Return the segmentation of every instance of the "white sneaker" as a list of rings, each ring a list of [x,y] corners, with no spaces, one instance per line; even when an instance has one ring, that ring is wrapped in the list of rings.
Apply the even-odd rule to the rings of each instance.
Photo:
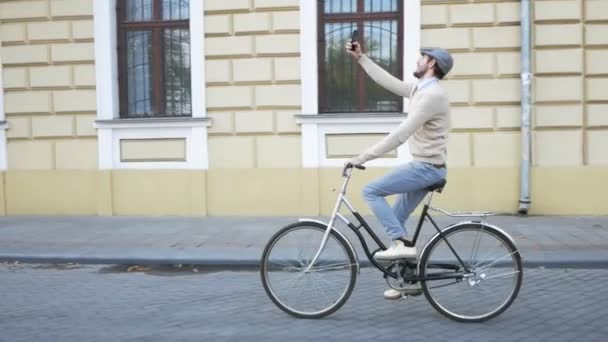
[[[391,288],[387,289],[384,293],[384,298],[388,300],[396,300],[401,298],[404,296],[418,296],[422,294],[422,290],[419,284],[420,283],[418,283],[407,289],[400,291]]]
[[[396,290],[391,288],[388,288],[384,293],[384,298],[388,300],[394,300],[398,299],[402,297],[401,291]]]
[[[417,255],[416,247],[409,247],[405,246],[404,242],[400,240],[394,240],[392,244],[388,249],[384,251],[380,251],[374,254],[375,259],[389,260],[402,259],[416,259]]]

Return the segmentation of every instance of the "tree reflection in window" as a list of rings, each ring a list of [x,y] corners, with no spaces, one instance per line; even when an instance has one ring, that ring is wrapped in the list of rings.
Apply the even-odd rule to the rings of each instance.
[[[402,78],[402,42],[403,4],[396,0],[327,0],[319,2],[322,9],[319,20],[319,79],[320,113],[343,112],[398,112],[402,110],[402,102],[401,98],[383,89],[366,76],[347,54],[344,47],[354,29],[358,29],[360,37],[364,44],[364,50],[369,57],[386,70],[398,78]]]
[[[189,12],[189,0],[118,0],[119,17],[118,24],[119,46],[119,72],[121,108],[121,117],[133,117],[192,116],[191,100],[191,82]]]

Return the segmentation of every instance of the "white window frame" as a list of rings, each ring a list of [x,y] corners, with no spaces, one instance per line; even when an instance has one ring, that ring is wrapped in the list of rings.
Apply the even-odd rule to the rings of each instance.
[[[302,114],[295,119],[302,126],[302,163],[305,168],[331,167],[342,166],[345,159],[327,158],[325,152],[326,134],[342,133],[346,134],[361,133],[388,133],[393,129],[403,120],[404,116],[400,115],[335,115],[327,114],[319,115],[318,108],[318,79],[317,36],[317,1],[300,0],[300,33],[301,57],[301,82]],[[403,76],[414,81],[412,74],[415,70],[416,60],[420,49],[421,21],[421,7],[420,0],[404,0],[403,69]],[[367,164],[371,166],[394,166],[411,160],[407,145],[403,144],[397,151],[397,158],[379,158]],[[403,112],[407,112],[410,100],[403,98]]]
[[[182,118],[120,119],[118,73],[117,45],[116,0],[94,0],[95,59],[97,100],[97,120],[94,125],[98,130],[99,169],[208,169],[207,127],[210,126],[210,121],[206,116],[204,54],[204,16],[203,1],[190,0],[190,12],[192,117]],[[186,162],[121,162],[120,139],[156,139],[172,138],[186,138]]]
[[[5,117],[4,106],[3,72],[2,60],[0,56],[0,171],[4,171],[7,170],[7,144],[6,131],[9,127]]]

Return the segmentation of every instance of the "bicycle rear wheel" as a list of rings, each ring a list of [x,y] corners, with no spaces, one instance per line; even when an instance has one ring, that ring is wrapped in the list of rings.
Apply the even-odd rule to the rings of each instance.
[[[521,286],[523,274],[521,256],[510,237],[497,228],[479,223],[468,223],[449,227],[443,231],[444,239],[437,235],[430,240],[420,258],[420,277],[427,279],[421,284],[426,297],[434,308],[444,315],[452,319],[465,322],[478,322],[490,319],[504,312],[516,298]],[[450,244],[469,271],[464,270],[461,263],[451,249]]]
[[[298,222],[285,227],[278,232],[270,239],[263,252],[261,263],[261,277],[264,288],[269,297],[279,308],[293,316],[301,318],[321,318],[338,310],[346,301],[352,292],[356,281],[357,265],[353,252],[342,236],[332,231],[325,247],[318,259],[308,272],[305,271],[318,251],[327,226],[322,224],[311,222]]]

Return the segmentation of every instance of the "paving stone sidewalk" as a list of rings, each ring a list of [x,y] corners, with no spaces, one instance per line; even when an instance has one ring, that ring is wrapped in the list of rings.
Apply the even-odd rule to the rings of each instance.
[[[0,218],[0,260],[28,262],[67,262],[97,264],[201,264],[226,266],[245,265],[257,265],[264,246],[270,237],[281,227],[298,219],[293,217],[127,217],[9,216]],[[488,218],[487,222],[499,226],[511,235],[520,249],[526,266],[567,267],[608,267],[608,216],[583,217],[563,216],[496,216]],[[382,238],[388,242],[387,236],[374,218],[366,217]],[[435,232],[430,224],[424,226],[421,235],[423,243]],[[361,249],[355,235],[341,224],[340,227],[357,247]],[[452,218],[439,216],[437,220],[441,227],[458,221]],[[413,233],[417,217],[411,217],[407,224],[409,231]],[[327,217],[313,217],[325,221]],[[360,257],[365,258],[361,250]]]

